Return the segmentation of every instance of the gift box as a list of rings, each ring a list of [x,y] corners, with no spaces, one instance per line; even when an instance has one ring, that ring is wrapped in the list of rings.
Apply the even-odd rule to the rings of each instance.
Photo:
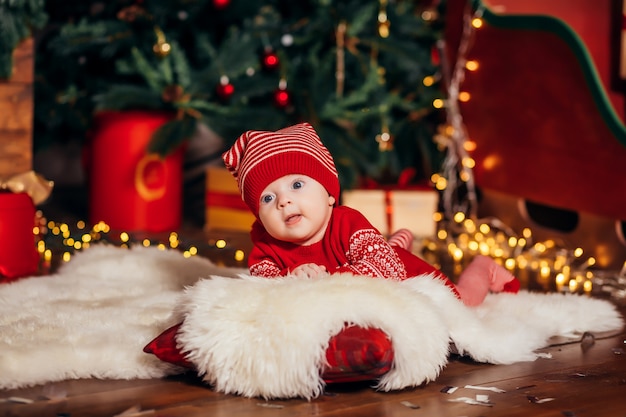
[[[171,119],[172,115],[168,113],[148,111],[117,111],[99,112],[94,119],[93,133],[89,148],[89,219],[92,225],[104,220],[113,230],[155,232],[167,232],[179,229],[182,220],[182,178],[183,149],[179,148],[165,157],[145,152],[154,132]]]
[[[39,257],[36,247],[36,240],[33,230],[36,223],[35,207],[31,198],[27,193],[14,193],[6,191],[0,191],[0,282],[5,283],[21,277],[33,275],[38,271]]]
[[[399,229],[404,228],[409,229],[417,237],[433,236],[436,231],[436,224],[434,218],[434,214],[437,210],[439,199],[438,192],[426,186],[421,186],[408,189],[363,189],[347,190],[342,193],[342,204],[353,208],[359,211],[384,235],[389,235]]]
[[[249,232],[253,223],[255,218],[248,207],[242,199],[235,179],[226,168],[220,167],[208,167],[206,174],[206,188],[205,201],[206,205],[205,230],[213,230],[217,229]]]

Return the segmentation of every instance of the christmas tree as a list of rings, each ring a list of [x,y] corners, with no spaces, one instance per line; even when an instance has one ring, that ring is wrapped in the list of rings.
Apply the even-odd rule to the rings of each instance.
[[[307,0],[296,2],[277,0],[198,0],[72,1],[48,0],[46,5],[51,24],[39,37],[36,67],[36,147],[63,138],[84,137],[95,111],[103,109],[153,109],[175,111],[176,119],[159,129],[148,150],[165,155],[193,134],[199,122],[208,126],[230,144],[244,129],[273,130],[302,121],[311,122],[335,157],[344,188],[352,188],[365,178],[381,183],[395,182],[407,171],[414,180],[425,179],[438,170],[442,156],[432,139],[443,116],[435,104],[444,94],[439,84],[439,65],[436,52],[442,29],[443,2],[424,1],[350,0]]]

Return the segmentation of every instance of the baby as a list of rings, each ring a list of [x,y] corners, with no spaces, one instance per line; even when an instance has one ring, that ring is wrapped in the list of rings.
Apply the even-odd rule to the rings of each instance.
[[[517,292],[520,282],[506,270],[487,257],[477,257],[460,276],[456,285],[441,272],[397,243],[402,241],[402,234],[387,241],[359,211],[339,204],[340,188],[337,171],[332,156],[309,123],[302,123],[276,131],[247,131],[241,135],[223,157],[226,166],[236,179],[243,199],[257,219],[251,229],[252,248],[248,261],[250,272],[254,276],[277,277],[292,275],[303,277],[313,277],[344,272],[375,277],[400,280],[424,274],[433,274],[444,281],[466,305],[479,305],[490,291],[504,291]]]

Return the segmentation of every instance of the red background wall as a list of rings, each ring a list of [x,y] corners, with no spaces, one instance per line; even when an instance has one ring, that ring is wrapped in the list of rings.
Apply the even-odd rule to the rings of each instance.
[[[523,14],[542,14],[559,18],[571,27],[583,41],[589,52],[611,102],[617,114],[622,120],[626,120],[625,100],[622,92],[616,91],[611,88],[611,73],[614,57],[617,51],[613,49],[611,36],[612,32],[612,19],[615,13],[612,9],[615,0],[484,0],[483,2],[495,13],[506,15]]]

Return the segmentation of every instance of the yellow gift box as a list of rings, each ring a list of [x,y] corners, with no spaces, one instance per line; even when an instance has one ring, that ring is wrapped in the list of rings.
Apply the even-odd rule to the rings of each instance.
[[[225,230],[249,232],[253,223],[255,218],[248,207],[243,201],[239,192],[236,181],[226,168],[216,167],[208,167],[206,173],[206,182],[205,203],[206,207],[205,226],[205,230]]]

